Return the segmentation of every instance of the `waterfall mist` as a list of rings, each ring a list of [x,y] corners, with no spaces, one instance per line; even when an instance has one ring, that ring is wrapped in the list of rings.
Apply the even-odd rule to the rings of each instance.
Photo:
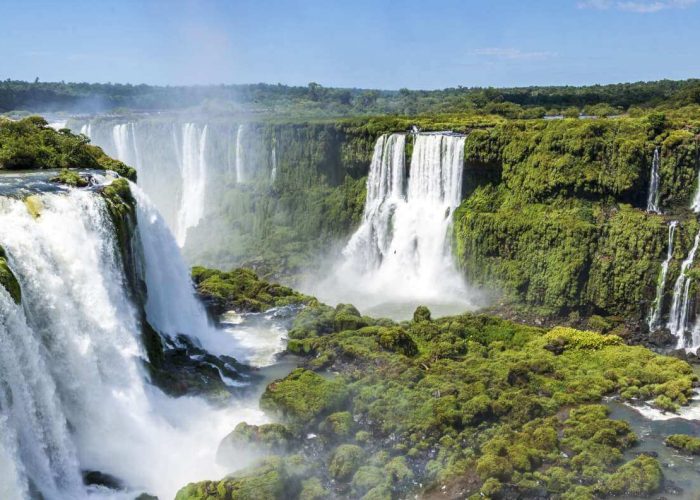
[[[367,195],[362,224],[352,236],[342,252],[342,256],[330,278],[311,288],[314,294],[331,303],[350,301],[367,313],[404,318],[410,315],[417,305],[429,305],[439,314],[460,312],[475,308],[481,299],[479,293],[470,289],[454,266],[451,249],[451,230],[453,213],[461,201],[465,136],[445,133],[415,134],[409,171],[407,171],[405,157],[406,135],[400,134],[382,135],[376,143],[367,183]]]
[[[176,115],[160,116],[155,114],[135,117],[102,117],[68,120],[69,127],[89,137],[92,143],[101,147],[110,155],[137,169],[139,186],[156,206],[190,264],[217,265],[210,253],[226,248],[231,253],[230,249],[238,244],[228,221],[229,211],[221,206],[225,203],[235,205],[247,200],[245,191],[256,181],[267,187],[276,177],[276,153],[263,144],[265,138],[257,131],[241,123],[218,120],[205,115]],[[216,226],[217,230],[203,229],[203,223]]]
[[[266,420],[253,400],[241,399],[222,408],[212,407],[202,399],[193,397],[170,398],[149,383],[142,363],[145,353],[140,343],[141,327],[138,314],[127,293],[125,274],[114,236],[115,232],[103,198],[90,190],[71,189],[65,192],[39,194],[40,215],[34,219],[21,199],[0,196],[0,244],[5,250],[22,289],[22,305],[16,304],[0,286],[0,372],[0,498],[26,497],[31,487],[48,500],[113,495],[115,491],[83,484],[81,472],[94,469],[115,476],[125,483],[124,498],[133,498],[140,490],[171,499],[180,487],[190,481],[221,477],[233,469],[216,464],[215,455],[219,442],[241,420],[257,424]],[[132,185],[139,202],[139,222],[145,258],[146,282],[149,294],[148,317],[166,332],[184,333],[206,345],[212,344],[214,335],[230,339],[226,333],[209,328],[203,309],[197,309],[184,265],[178,262],[174,238],[147,226],[164,225],[140,191]],[[154,272],[154,255],[161,264]]]

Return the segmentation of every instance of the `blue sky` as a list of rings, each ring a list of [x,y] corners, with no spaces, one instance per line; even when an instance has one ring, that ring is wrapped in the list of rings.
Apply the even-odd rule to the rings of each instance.
[[[295,0],[0,0],[0,78],[52,80],[160,84],[243,83],[266,82],[305,85],[312,80],[326,86],[429,89],[457,86],[513,86],[543,84],[581,84],[700,77],[700,0]]]

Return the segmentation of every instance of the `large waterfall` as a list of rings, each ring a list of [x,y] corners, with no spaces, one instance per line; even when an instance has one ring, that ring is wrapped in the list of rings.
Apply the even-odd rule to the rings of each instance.
[[[184,246],[188,229],[196,226],[203,217],[206,189],[207,169],[206,158],[207,128],[206,124],[201,130],[193,123],[186,123],[183,128],[183,140],[181,173],[182,179],[182,198],[177,216],[176,233],[176,238],[180,247]]]
[[[461,201],[464,145],[466,137],[448,133],[414,134],[413,152],[408,173],[404,160],[406,136],[402,134],[382,135],[376,143],[367,183],[367,195],[362,224],[350,240],[343,252],[344,262],[336,269],[334,288],[353,299],[360,307],[373,308],[384,314],[406,314],[397,303],[412,307],[420,303],[431,304],[436,307],[449,304],[458,309],[471,306],[470,293],[453,265],[450,234],[453,212]]]
[[[229,471],[215,464],[215,451],[219,442],[243,417],[251,423],[264,418],[252,405],[215,410],[200,399],[188,397],[170,399],[147,382],[141,360],[145,356],[140,341],[141,324],[137,310],[130,300],[114,229],[103,198],[91,190],[36,193],[31,214],[21,197],[0,196],[0,242],[22,287],[22,303],[18,306],[0,286],[0,487],[0,498],[26,498],[33,490],[47,500],[101,496],[109,492],[98,486],[83,486],[82,471],[96,470],[111,474],[123,481],[130,492],[123,497],[134,498],[141,490],[171,499],[178,488],[189,481],[221,476]],[[138,220],[148,296],[147,313],[149,320],[166,334],[185,333],[206,346],[218,345],[214,336],[221,333],[209,328],[202,308],[194,300],[188,277],[167,228],[141,192],[132,185],[139,204]]]
[[[109,154],[128,164],[137,168],[140,186],[157,205],[175,236],[180,247],[185,245],[188,231],[197,226],[204,216],[212,168],[209,163],[210,150],[210,131],[207,124],[200,125],[194,122],[145,124],[138,122],[114,123],[98,121],[82,123],[79,130]]]
[[[659,204],[660,166],[660,159],[659,148],[657,147],[654,151],[650,176],[650,184],[647,202],[647,212],[660,213]]]
[[[649,316],[647,322],[650,332],[658,327],[661,316],[665,287],[670,263],[673,256],[674,246],[674,238],[675,232],[678,222],[674,220],[669,223],[668,233],[667,254],[665,259],[662,264],[654,302]]]

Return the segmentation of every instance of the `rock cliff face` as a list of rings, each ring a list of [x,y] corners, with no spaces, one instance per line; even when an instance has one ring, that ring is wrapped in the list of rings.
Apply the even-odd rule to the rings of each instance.
[[[451,130],[466,133],[462,204],[453,215],[453,255],[470,284],[497,288],[509,302],[522,303],[545,315],[620,316],[642,322],[659,302],[659,324],[665,324],[672,303],[673,289],[698,229],[693,207],[698,175],[698,127],[691,118],[673,113],[667,117],[657,114],[631,118],[584,120],[510,120],[466,117],[382,118],[313,121],[302,123],[265,121],[234,122],[222,118],[183,123],[157,117],[133,119],[99,119],[70,125],[87,133],[107,151],[137,165],[141,184],[150,194],[177,235],[180,222],[191,221],[182,231],[184,252],[190,262],[225,269],[245,264],[265,276],[288,277],[315,266],[319,256],[344,243],[361,222],[366,193],[366,179],[375,143],[382,134],[409,131],[414,123],[424,130]],[[659,151],[657,204],[660,212],[646,213],[655,151]],[[668,250],[668,226],[678,220],[668,272],[657,301],[661,266]],[[187,133],[194,125],[196,144],[187,146]],[[409,136],[404,150],[409,159],[414,144]],[[194,151],[192,166],[182,157]],[[199,172],[197,179],[187,178],[186,171]],[[191,193],[185,193],[193,183],[202,185]],[[688,293],[693,299],[695,286],[691,280]]]
[[[472,133],[467,138],[465,171],[467,196],[455,216],[454,243],[456,258],[470,281],[485,284],[496,282],[509,297],[557,314],[576,312],[587,314],[621,315],[642,320],[648,313],[654,300],[662,261],[668,248],[668,225],[673,220],[679,221],[665,289],[661,299],[665,315],[682,260],[686,258],[698,229],[696,217],[690,208],[696,188],[698,171],[698,148],[695,131],[678,126],[655,130],[649,117],[637,119],[511,123]],[[645,212],[655,147],[660,151],[660,214]]]

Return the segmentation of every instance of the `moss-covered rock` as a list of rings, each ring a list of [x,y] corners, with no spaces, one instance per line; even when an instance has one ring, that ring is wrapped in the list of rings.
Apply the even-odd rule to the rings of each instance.
[[[358,497],[362,497],[370,491],[386,484],[386,477],[382,469],[374,466],[361,466],[354,474],[351,482],[351,486],[353,494]]]
[[[351,413],[344,411],[342,412],[337,412],[330,415],[320,424],[319,429],[326,435],[334,439],[343,439],[351,436],[354,425]]]
[[[340,379],[329,380],[311,371],[301,368],[293,370],[287,377],[269,384],[260,400],[260,405],[263,410],[298,425],[306,425],[316,419],[341,408],[348,395],[345,383]]]
[[[302,489],[299,495],[299,500],[324,500],[330,496],[330,492],[325,488],[323,486],[321,482],[318,478],[313,477],[302,481]]]
[[[301,489],[300,479],[290,470],[284,460],[278,457],[271,457],[259,465],[239,472],[221,481],[206,481],[187,485],[176,494],[176,500],[246,500],[281,499],[295,498]]]
[[[666,445],[681,451],[694,455],[700,455],[700,438],[682,434],[669,435],[665,440]]]
[[[605,493],[616,495],[624,494],[629,495],[649,495],[658,492],[662,486],[663,478],[662,468],[656,459],[646,455],[642,455],[637,458],[623,465],[614,473],[607,478],[604,483]]]
[[[195,266],[192,270],[192,277],[197,289],[198,294],[213,313],[219,315],[229,310],[234,310],[238,312],[259,312],[275,307],[293,304],[305,304],[314,300],[313,298],[296,292],[287,287],[262,280],[251,270],[241,268],[226,272]]]
[[[328,466],[328,470],[331,477],[338,481],[344,482],[352,479],[354,474],[363,462],[365,458],[365,452],[358,446],[350,444],[345,444],[336,448],[333,453]]]
[[[346,330],[357,330],[368,325],[361,316],[360,312],[351,304],[339,304],[336,308],[334,318],[334,330],[339,332]]]
[[[85,187],[89,185],[88,179],[82,176],[78,173],[67,169],[62,169],[58,175],[50,179],[51,183],[52,182],[63,184],[73,187]]]
[[[240,422],[235,429],[223,439],[217,452],[217,460],[222,463],[235,462],[240,453],[258,455],[268,455],[284,453],[290,449],[294,440],[294,436],[284,425],[273,423],[258,426]]]
[[[3,286],[17,304],[21,304],[21,288],[19,282],[10,268],[4,248],[0,245],[0,286]]]

